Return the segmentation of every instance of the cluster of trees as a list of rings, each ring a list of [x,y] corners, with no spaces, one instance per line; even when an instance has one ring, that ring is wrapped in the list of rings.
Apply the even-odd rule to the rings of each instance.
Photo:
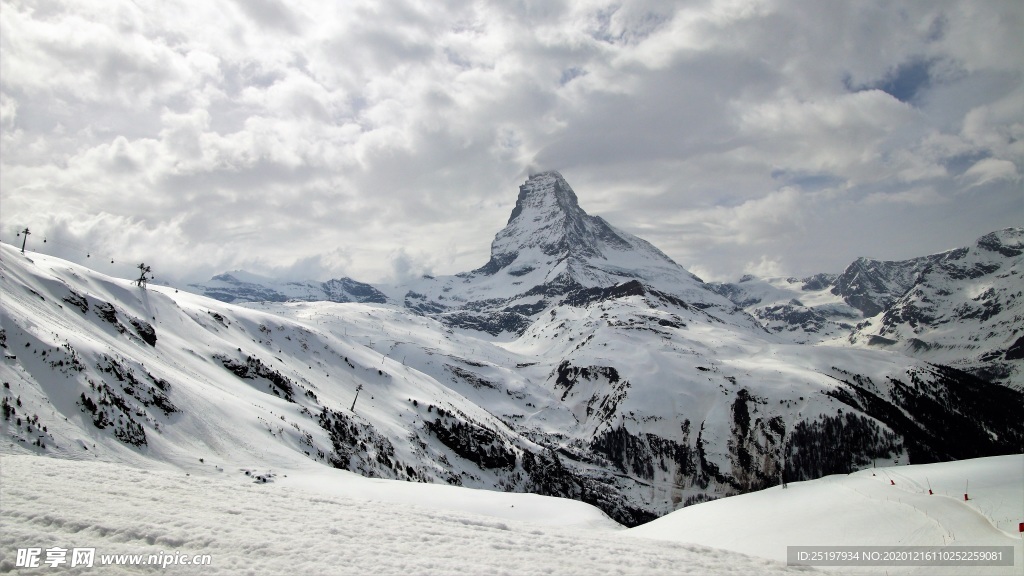
[[[869,465],[876,459],[888,459],[902,453],[902,442],[897,434],[881,428],[876,421],[859,414],[843,413],[832,416],[824,416],[817,420],[798,422],[789,433],[786,448],[784,478],[786,482],[819,478],[831,474],[846,474]]]
[[[516,463],[516,455],[514,451],[504,445],[501,439],[492,431],[443,414],[432,421],[424,421],[424,428],[436,437],[446,446],[462,457],[477,464],[483,468],[512,470]]]

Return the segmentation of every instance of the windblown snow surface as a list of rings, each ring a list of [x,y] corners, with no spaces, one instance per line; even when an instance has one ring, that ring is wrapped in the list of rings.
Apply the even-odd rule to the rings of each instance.
[[[14,570],[17,548],[95,547],[97,560],[92,569],[73,569],[68,573],[337,574],[765,574],[789,573],[916,574],[1019,574],[1023,545],[1014,530],[1024,515],[1024,456],[1005,456],[949,463],[876,469],[800,483],[692,506],[628,531],[591,506],[565,499],[367,478],[314,465],[287,471],[230,469],[213,462],[193,473],[161,468],[10,454],[0,457],[0,573]],[[787,545],[941,545],[1014,545],[1014,566],[995,568],[812,568],[784,566]],[[99,566],[100,557],[110,554],[154,555],[211,555],[208,566]],[[970,501],[961,499],[964,483],[969,481]],[[24,573],[56,571],[43,564]]]
[[[9,455],[2,458],[2,523],[0,527],[0,572],[11,571],[17,547],[96,547],[97,572],[165,571],[156,566],[97,566],[103,554],[210,554],[210,566],[167,566],[167,573],[238,574],[778,574],[794,572],[781,563],[699,545],[628,538],[622,528],[592,506],[566,499],[364,478],[351,473],[323,468],[280,473],[232,469],[187,475],[179,471],[135,468],[100,462],[60,460],[36,456]],[[47,565],[27,572],[52,572]],[[254,480],[256,474],[271,481]]]

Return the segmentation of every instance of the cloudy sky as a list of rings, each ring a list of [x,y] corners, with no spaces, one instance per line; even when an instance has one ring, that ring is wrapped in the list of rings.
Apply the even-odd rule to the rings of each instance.
[[[557,169],[574,188],[584,209],[652,242],[705,280],[735,279],[743,273],[790,275],[840,271],[858,255],[897,260],[967,244],[988,231],[1024,223],[1024,2],[928,2],[499,0],[495,1],[315,0],[1,0],[0,10],[0,241],[20,244],[15,231],[30,227],[29,247],[91,265],[103,272],[128,275],[139,261],[151,263],[159,281],[189,282],[234,269],[297,278],[349,277],[372,282],[399,280],[412,274],[460,272],[485,264],[492,236],[506,223],[520,185],[531,171]]]

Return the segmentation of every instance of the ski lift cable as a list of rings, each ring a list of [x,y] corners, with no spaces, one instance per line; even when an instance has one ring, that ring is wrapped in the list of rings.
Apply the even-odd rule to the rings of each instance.
[[[38,235],[42,236],[42,244],[55,245],[74,252],[80,254],[84,253],[86,258],[91,261],[91,256],[93,252],[97,252],[97,259],[110,260],[110,264],[114,264],[119,259],[113,256],[102,255],[100,251],[93,250],[89,247],[73,242],[62,239],[58,240],[45,232],[30,232],[30,235]],[[35,251],[46,254],[47,252],[37,246]],[[20,230],[16,236],[20,238],[22,233]]]

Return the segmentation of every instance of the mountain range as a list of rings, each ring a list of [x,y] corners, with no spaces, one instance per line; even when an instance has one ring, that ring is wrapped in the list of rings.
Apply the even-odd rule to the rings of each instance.
[[[1024,228],[1010,228],[983,235],[974,245],[901,261],[884,261],[861,257],[839,274],[821,273],[802,278],[758,278],[748,275],[733,283],[704,283],[647,242],[613,227],[601,218],[588,215],[579,206],[575,193],[557,171],[534,175],[520,189],[518,200],[505,228],[496,235],[487,264],[473,271],[443,278],[427,276],[406,284],[374,286],[345,277],[324,282],[274,280],[239,271],[218,275],[207,282],[188,286],[197,292],[225,302],[288,301],[368,302],[401,306],[453,326],[477,330],[493,336],[519,336],[550,304],[576,302],[598,295],[600,289],[623,291],[651,289],[724,314],[730,305],[708,293],[716,293],[754,317],[761,326],[796,343],[833,342],[840,345],[883,347],[931,362],[953,366],[992,382],[1024,390],[1020,359],[1024,354],[1024,305],[1020,287],[1024,249]]]
[[[0,334],[5,451],[161,465],[185,470],[281,470],[314,462],[370,476],[568,497],[593,504],[624,525],[638,525],[687,504],[878,464],[920,463],[1019,452],[1024,440],[1019,352],[1021,228],[987,234],[975,246],[901,264],[860,260],[841,275],[709,284],[690,274],[654,246],[584,212],[569,184],[556,171],[533,175],[523,184],[508,223],[493,239],[489,262],[470,272],[383,287],[342,279],[323,283],[269,280],[238,272],[219,275],[192,294],[162,286],[142,287],[48,256],[2,247]]]
[[[776,278],[760,279],[747,276],[736,283],[710,284],[711,289],[725,296],[761,321],[766,328],[797,343],[824,343],[893,350],[926,361],[956,367],[985,380],[1019,389],[1024,388],[1021,359],[1024,355],[1024,282],[1024,228],[1008,228],[983,235],[974,245],[902,261],[882,261],[860,257],[838,275],[820,274],[805,278]]]

